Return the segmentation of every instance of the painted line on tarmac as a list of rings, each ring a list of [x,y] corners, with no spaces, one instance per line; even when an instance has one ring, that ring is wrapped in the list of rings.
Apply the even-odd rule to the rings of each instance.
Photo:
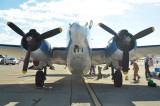
[[[96,95],[92,88],[90,86],[87,80],[88,79],[85,79],[82,75],[81,77],[83,80],[85,84],[90,95],[95,105],[96,106],[102,106],[102,105]]]

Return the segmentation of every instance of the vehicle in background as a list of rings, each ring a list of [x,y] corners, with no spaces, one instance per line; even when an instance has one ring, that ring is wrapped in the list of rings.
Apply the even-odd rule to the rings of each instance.
[[[0,64],[2,60],[2,58],[3,60],[5,56],[1,55],[0,56]]]
[[[20,60],[14,57],[9,58],[7,57],[4,58],[0,61],[5,65],[12,64],[13,65],[21,63],[20,62]]]

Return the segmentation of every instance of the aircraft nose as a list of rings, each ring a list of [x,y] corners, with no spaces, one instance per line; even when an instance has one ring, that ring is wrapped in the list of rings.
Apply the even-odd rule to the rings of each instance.
[[[71,37],[72,41],[77,42],[81,43],[79,42],[84,41],[85,37],[85,35],[83,31],[81,30],[77,30],[72,32],[71,33]]]

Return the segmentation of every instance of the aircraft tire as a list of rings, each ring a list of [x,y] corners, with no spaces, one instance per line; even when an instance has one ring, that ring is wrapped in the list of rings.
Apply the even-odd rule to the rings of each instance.
[[[114,75],[114,86],[117,87],[121,87],[122,85],[122,74],[120,70],[117,70]]]
[[[36,87],[43,87],[44,85],[44,75],[43,71],[37,71],[35,78],[35,81]]]

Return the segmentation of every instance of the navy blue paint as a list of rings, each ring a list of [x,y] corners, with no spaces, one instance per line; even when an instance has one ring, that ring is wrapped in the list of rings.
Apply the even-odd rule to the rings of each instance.
[[[64,50],[62,51],[66,50],[66,47],[54,47],[53,50]]]
[[[107,55],[111,56],[118,48],[115,41],[114,41],[111,43],[106,47],[106,51]]]
[[[92,52],[93,51],[105,50],[105,48],[92,48]]]
[[[52,51],[51,46],[47,41],[43,40],[42,40],[41,44],[40,49],[41,50],[46,54],[50,53],[49,54],[51,55]]]
[[[145,46],[137,46],[137,48],[143,48],[156,47],[160,47],[160,45],[147,45]]]
[[[90,58],[92,54],[92,50],[89,46],[88,44],[87,48],[89,52],[89,53]]]
[[[70,45],[71,47],[72,41],[70,38],[66,51],[67,49],[67,54],[66,55],[68,56]]]
[[[12,45],[4,44],[0,44],[0,46],[7,47],[14,47],[21,48],[21,46],[19,45]]]
[[[70,28],[69,29],[68,34],[67,38],[68,36],[68,45],[66,49],[66,54],[68,57],[68,52],[70,47],[72,43],[71,35],[70,30]],[[70,27],[72,26],[68,26]]]

